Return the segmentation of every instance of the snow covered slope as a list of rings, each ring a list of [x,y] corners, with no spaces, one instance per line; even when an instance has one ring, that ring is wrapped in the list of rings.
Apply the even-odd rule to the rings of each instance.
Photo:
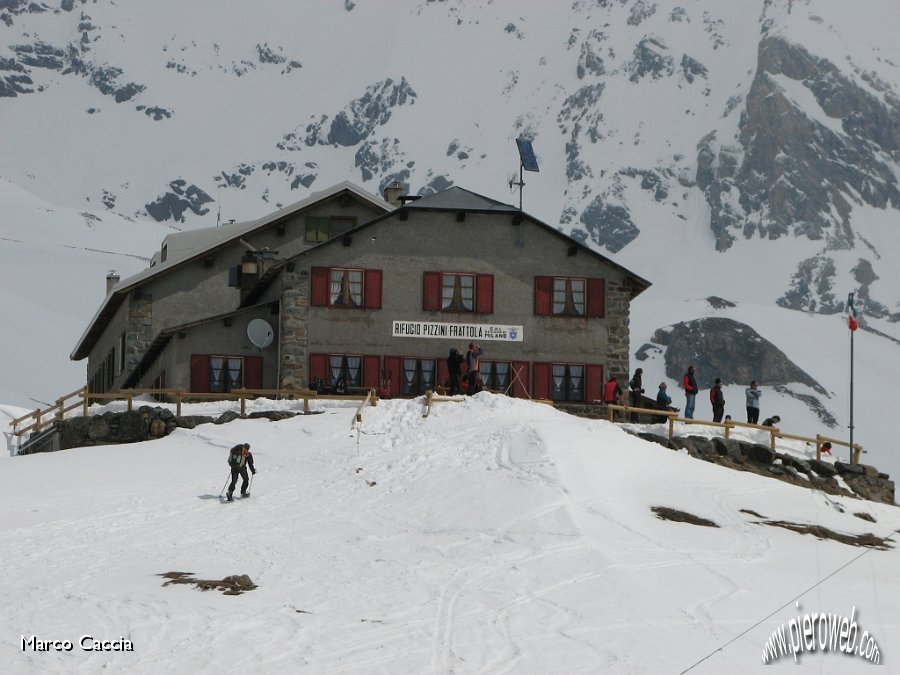
[[[693,673],[757,673],[764,644],[773,630],[806,612],[851,613],[876,642],[886,666],[900,650],[900,570],[897,550],[868,550],[760,524],[765,519],[820,525],[841,533],[889,535],[900,527],[900,509],[825,495],[746,473],[737,473],[640,440],[605,422],[572,418],[545,405],[481,394],[462,403],[438,403],[424,419],[422,399],[385,401],[365,410],[360,432],[351,429],[356,404],[318,403],[323,413],[273,423],[260,418],[178,431],[162,440],[1,460],[7,506],[0,517],[0,543],[6,564],[0,588],[7,601],[0,615],[0,668],[9,673],[179,672],[334,673],[679,673],[702,660]],[[249,441],[258,470],[249,500],[220,504],[228,447]],[[246,573],[259,588],[235,597],[162,583],[170,571],[191,572],[201,580]],[[822,673],[870,672],[864,659],[821,651],[799,656],[802,665]],[[83,652],[77,643],[81,636],[132,641],[134,652]],[[716,522],[717,528],[660,520],[650,511],[655,505],[679,509]],[[76,642],[71,652],[22,650],[20,636]],[[204,403],[190,412],[208,413],[216,407]],[[852,514],[869,514],[874,524]]]

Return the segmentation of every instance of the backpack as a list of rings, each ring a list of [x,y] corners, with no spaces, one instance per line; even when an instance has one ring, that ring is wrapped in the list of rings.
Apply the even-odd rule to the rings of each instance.
[[[236,453],[232,451],[228,457],[228,464],[231,466],[239,466],[241,463],[242,456],[240,452]]]

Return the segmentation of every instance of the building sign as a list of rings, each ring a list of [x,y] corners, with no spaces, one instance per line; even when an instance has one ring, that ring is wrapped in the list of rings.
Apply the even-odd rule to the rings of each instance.
[[[483,341],[500,341],[523,342],[523,326],[485,324],[449,323],[412,321],[400,321],[394,320],[392,324],[392,337],[434,338],[476,340]]]

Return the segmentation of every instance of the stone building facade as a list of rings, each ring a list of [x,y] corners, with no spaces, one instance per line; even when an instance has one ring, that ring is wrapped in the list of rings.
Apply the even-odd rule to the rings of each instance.
[[[240,388],[271,389],[332,388],[341,377],[350,388],[374,388],[384,395],[413,396],[448,383],[447,354],[452,347],[465,352],[470,341],[478,341],[484,350],[477,379],[482,387],[516,396],[588,403],[599,398],[603,382],[610,374],[625,375],[629,372],[629,310],[632,299],[650,285],[646,280],[517,208],[457,187],[424,197],[388,203],[345,184],[249,225],[166,240],[151,269],[115,285],[72,356],[87,357],[92,391],[114,391],[124,388],[177,388],[206,393]],[[271,338],[263,342],[254,337],[254,325]],[[339,229],[328,231],[327,222],[342,223]]]

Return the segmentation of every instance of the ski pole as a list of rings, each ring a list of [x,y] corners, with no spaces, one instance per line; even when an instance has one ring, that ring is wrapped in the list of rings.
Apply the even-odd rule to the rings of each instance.
[[[229,475],[227,479],[226,477],[226,481],[225,484],[224,484],[219,496],[221,498],[224,493],[227,486],[229,482],[231,477],[229,472]]]
[[[251,473],[250,478],[248,482],[247,492],[245,493],[249,494],[252,486],[252,482],[255,475],[255,472]]]

